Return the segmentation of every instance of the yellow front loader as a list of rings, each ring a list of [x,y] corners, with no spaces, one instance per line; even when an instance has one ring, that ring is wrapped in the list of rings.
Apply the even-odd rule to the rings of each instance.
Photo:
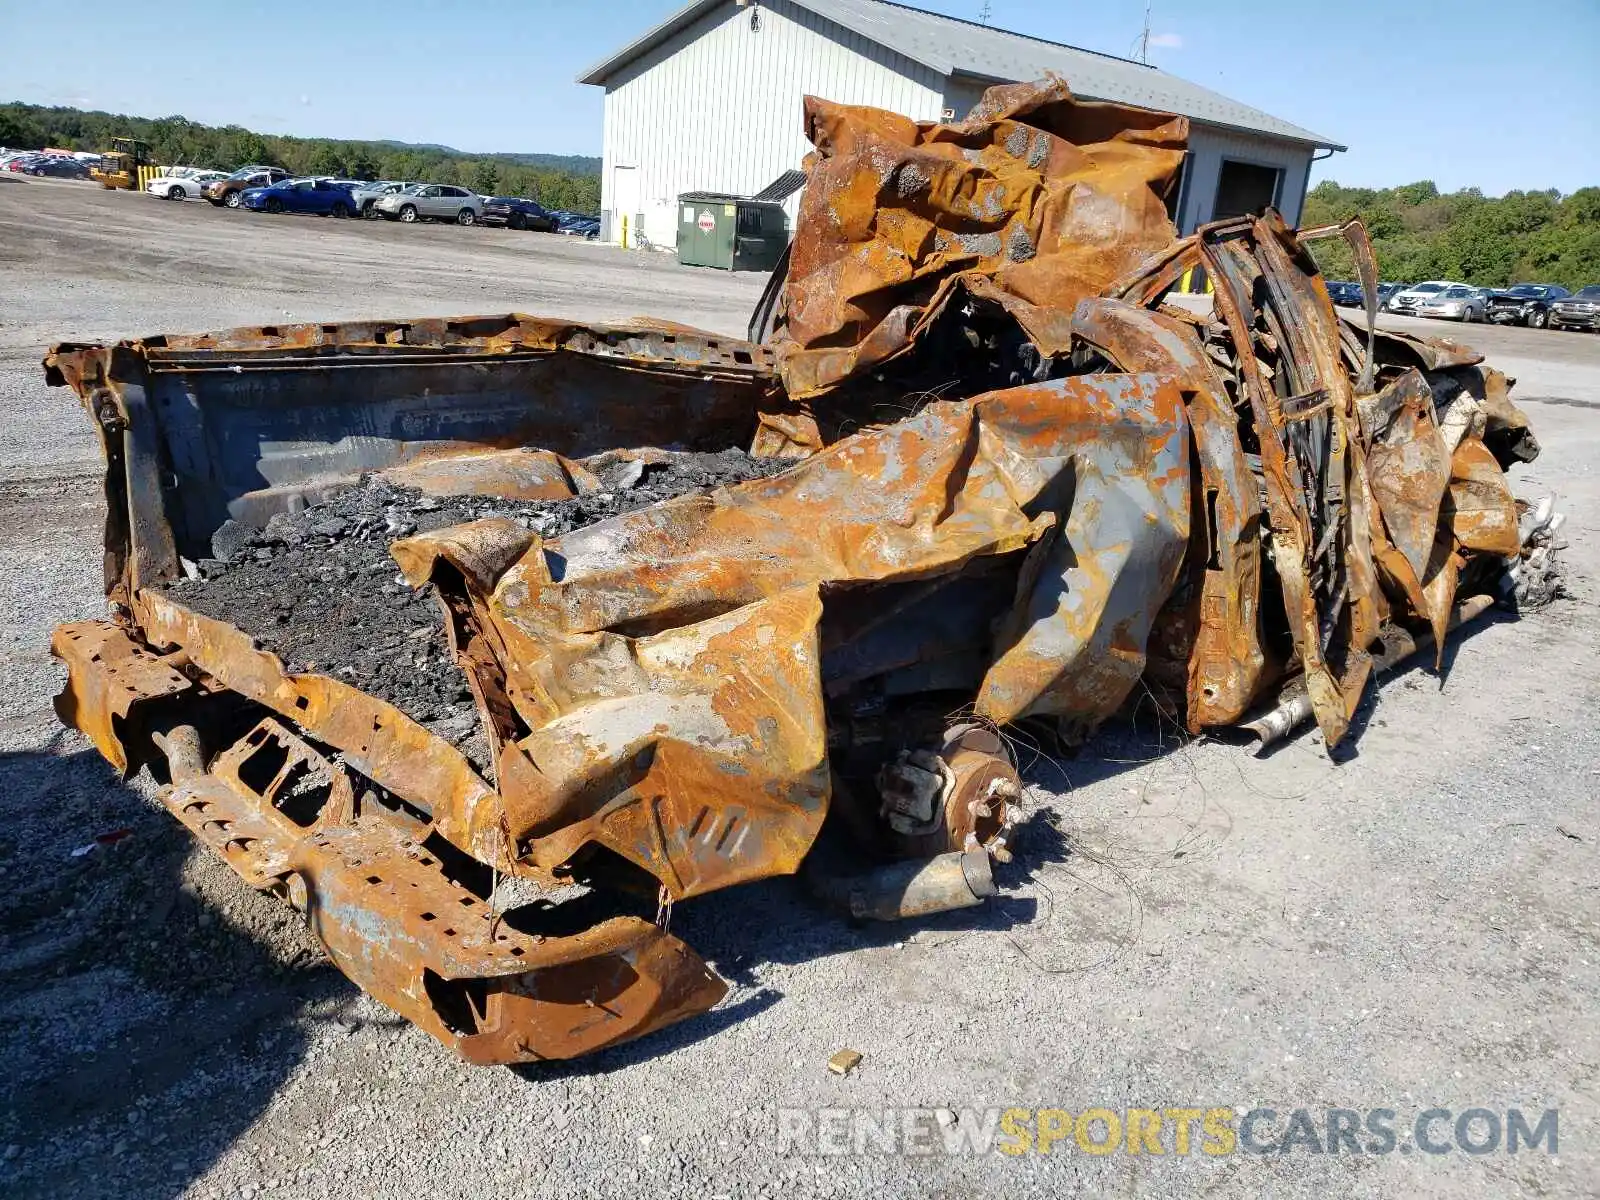
[[[111,151],[103,154],[97,166],[91,169],[90,176],[107,189],[140,190],[159,172],[149,161],[150,143],[131,138],[113,138]]]

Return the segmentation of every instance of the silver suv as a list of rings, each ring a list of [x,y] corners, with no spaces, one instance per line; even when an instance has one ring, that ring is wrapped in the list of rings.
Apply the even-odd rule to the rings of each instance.
[[[482,198],[467,188],[453,185],[414,183],[374,200],[372,208],[381,216],[410,223],[425,219],[450,220],[462,225],[475,225],[482,210]]]
[[[374,206],[378,199],[398,191],[410,185],[410,181],[393,181],[381,180],[360,185],[352,189],[352,197],[358,213],[363,217],[375,219],[381,215]]]

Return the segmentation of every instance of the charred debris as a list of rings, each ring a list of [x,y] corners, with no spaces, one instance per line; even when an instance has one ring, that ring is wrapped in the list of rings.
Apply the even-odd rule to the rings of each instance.
[[[1312,718],[1335,746],[1374,676],[1497,600],[1550,594],[1559,515],[1514,500],[1504,472],[1539,449],[1505,377],[1458,343],[1401,335],[1336,315],[1306,243],[1346,237],[1372,297],[1377,269],[1361,226],[1292,231],[1271,211],[1177,236],[1165,209],[1188,139],[1183,118],[1078,100],[1056,79],[991,89],[965,122],[922,126],[879,110],[808,100],[809,176],[794,242],[740,342],[656,320],[602,327],[520,316],[286,326],[53,349],[46,375],[74,389],[99,430],[107,462],[107,619],[61,626],[52,647],[71,672],[57,709],[120,769],[151,768],[170,811],[246,879],[297,907],[350,978],[476,1063],[574,1057],[706,1010],[724,985],[669,928],[673,902],[804,867],[818,897],[858,919],[894,919],[982,903],[1023,813],[1009,730],[1074,744],[1139,697],[1196,732],[1244,727],[1270,742]],[[1182,277],[1210,280],[1209,314],[1168,302]],[[597,897],[642,896],[657,918]]]

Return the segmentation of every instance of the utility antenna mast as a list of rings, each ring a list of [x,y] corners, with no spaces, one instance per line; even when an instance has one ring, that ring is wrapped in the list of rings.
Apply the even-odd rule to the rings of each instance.
[[[1140,39],[1138,59],[1143,64],[1148,65],[1148,49],[1150,33],[1151,0],[1146,0],[1143,28]]]
[[[992,15],[990,0],[983,0],[978,16],[981,24],[986,26],[989,25]]]

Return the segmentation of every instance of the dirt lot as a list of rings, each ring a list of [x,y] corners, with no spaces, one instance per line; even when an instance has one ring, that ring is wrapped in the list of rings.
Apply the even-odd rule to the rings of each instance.
[[[1546,453],[1516,478],[1523,495],[1557,494],[1569,520],[1572,597],[1533,617],[1481,621],[1450,653],[1444,680],[1419,668],[1389,680],[1362,715],[1359,744],[1337,764],[1308,736],[1261,761],[1236,746],[1185,743],[1162,729],[1111,729],[1075,760],[1031,764],[1030,825],[990,908],[913,927],[856,930],[814,913],[784,880],[679,906],[672,925],[732,983],[728,999],[707,1017],[577,1063],[518,1071],[468,1068],[346,984],[284,909],[251,892],[52,717],[59,674],[45,652],[55,622],[100,613],[99,485],[91,433],[70,395],[45,389],[36,361],[46,343],[287,320],[526,311],[608,319],[645,311],[737,335],[762,282],[543,235],[264,216],[0,176],[0,770],[0,1190],[9,1195],[588,1196],[1188,1194],[1327,1196],[1595,1195],[1600,1189],[1600,863],[1600,637],[1595,580],[1600,573],[1600,337],[1474,326],[1464,334],[1515,376]],[[1044,1154],[827,1153],[831,1139],[779,1137],[808,1121],[779,1111],[904,1107],[957,1110],[932,1136],[979,1127],[982,1109],[1274,1108],[1258,1140],[1283,1136],[1292,1110],[1361,1109],[1396,1110],[1394,1153],[1085,1154],[1069,1139]],[[1417,1153],[1411,1122],[1426,1108],[1559,1111],[1559,1151]],[[866,1056],[849,1078],[827,1073],[827,1056],[848,1045]]]

